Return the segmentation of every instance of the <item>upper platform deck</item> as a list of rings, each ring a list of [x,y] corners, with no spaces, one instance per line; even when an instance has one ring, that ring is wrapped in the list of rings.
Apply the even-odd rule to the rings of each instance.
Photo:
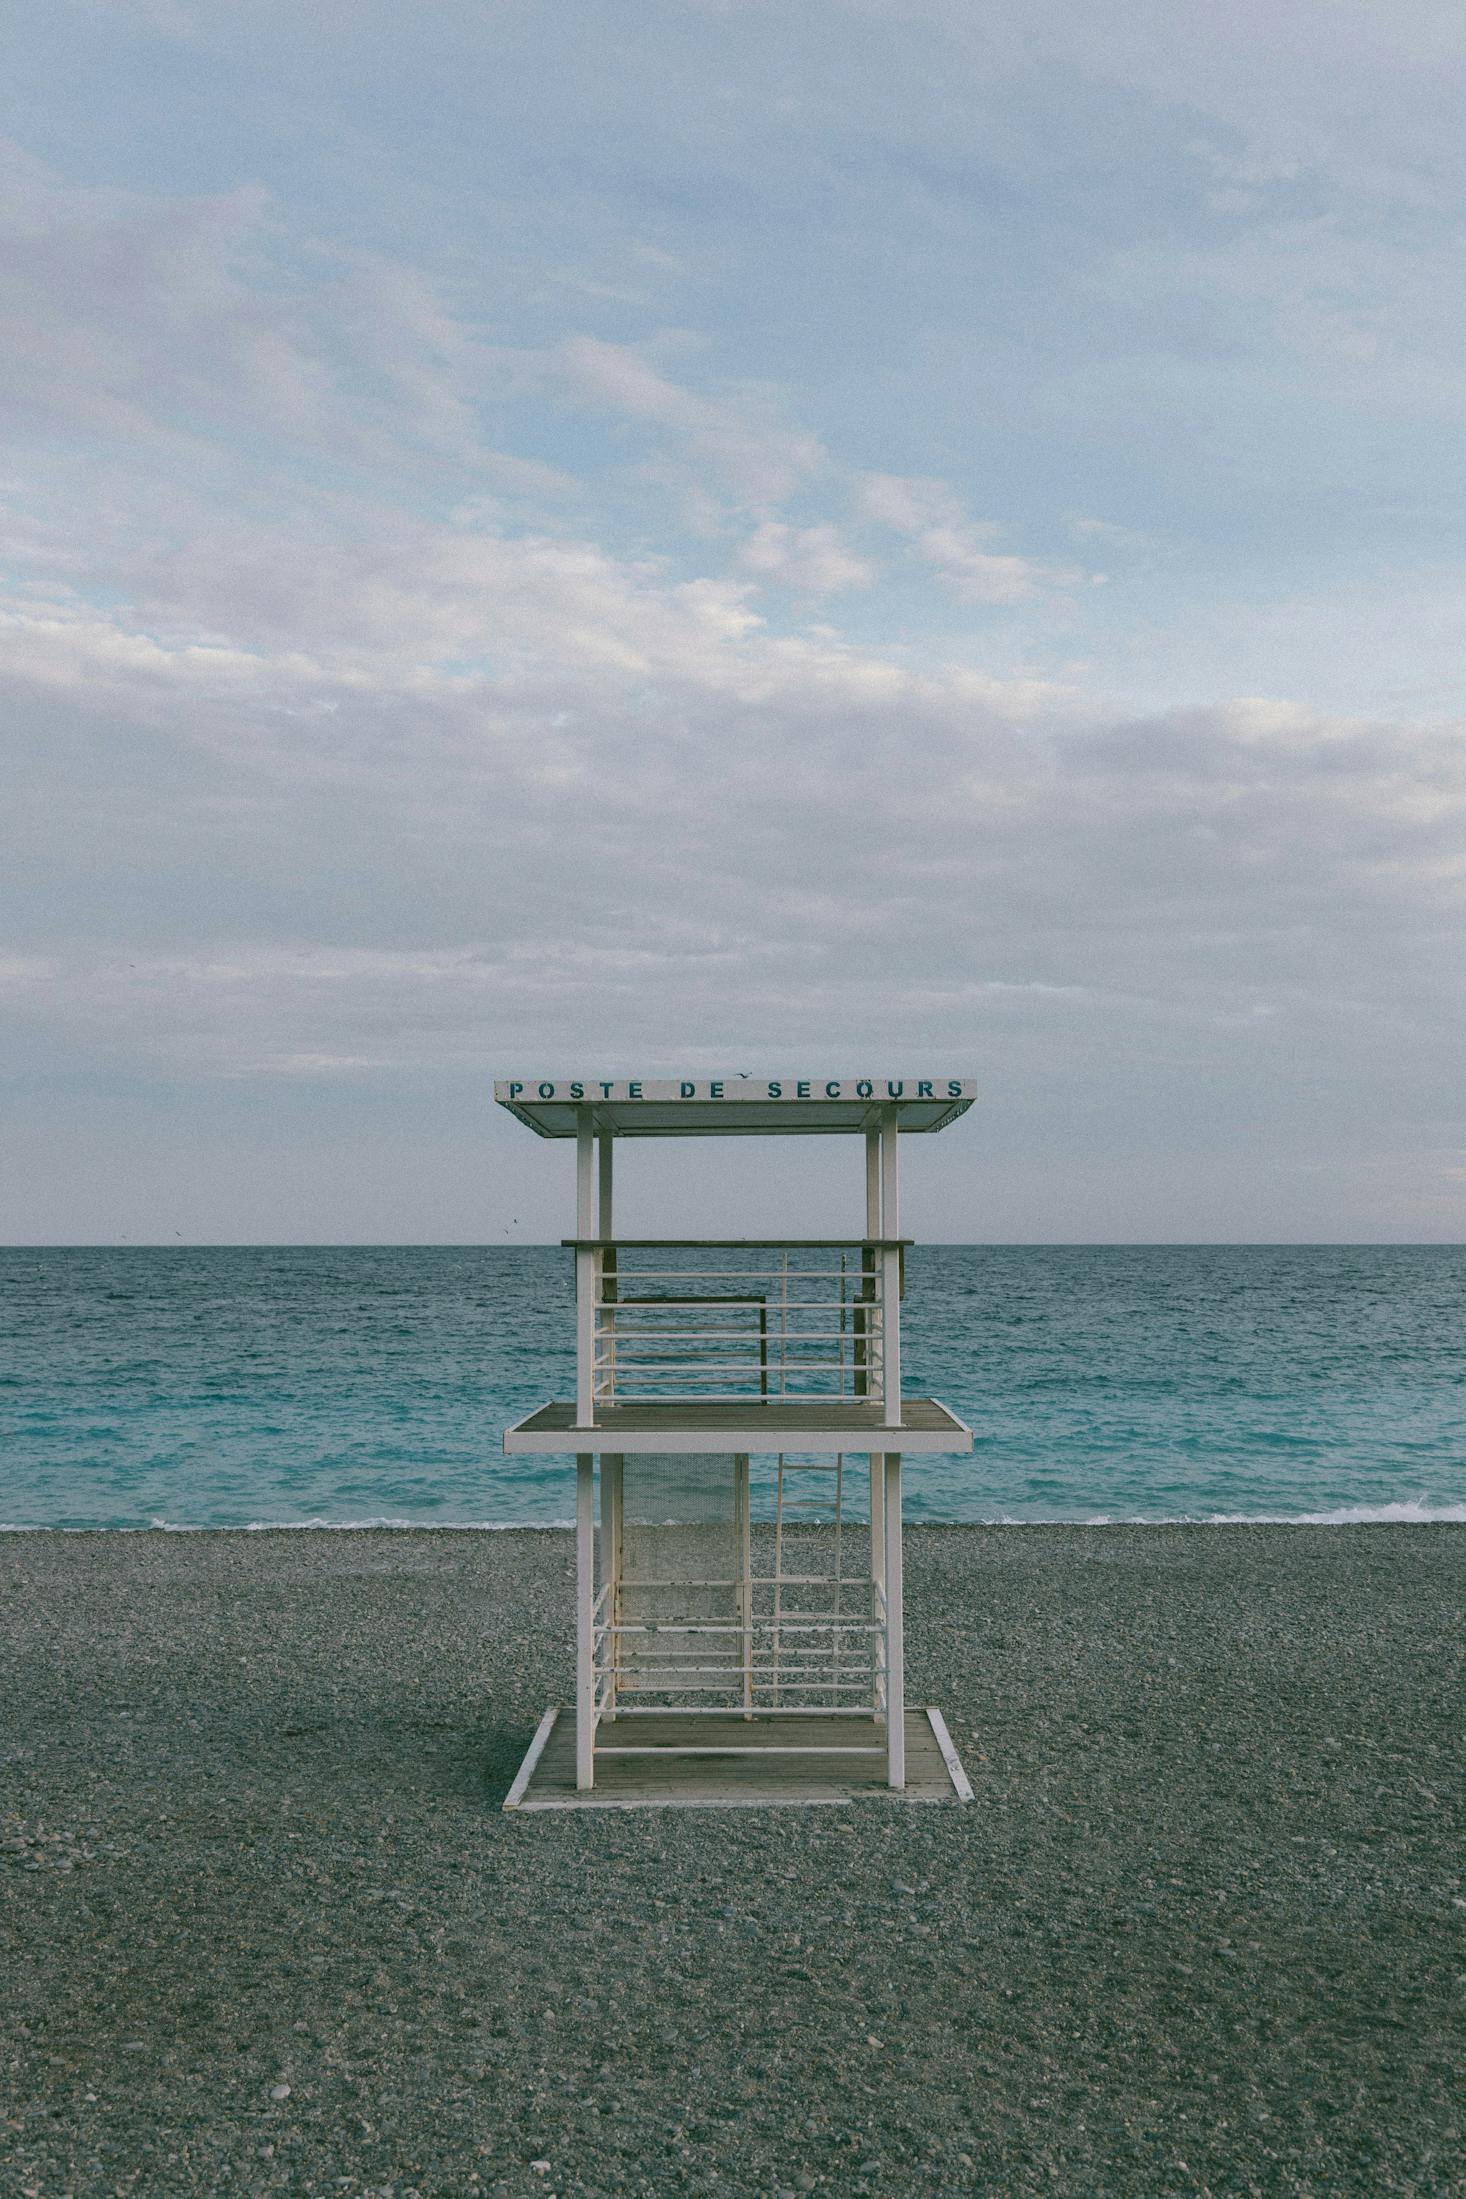
[[[893,1120],[901,1135],[939,1130],[969,1110],[978,1093],[974,1081],[954,1078],[761,1078],[735,1076],[720,1078],[602,1080],[590,1078],[529,1078],[497,1080],[494,1099],[543,1138],[574,1138],[589,1114],[597,1134],[614,1138],[810,1134],[859,1135],[879,1128],[883,1119]]]
[[[974,1445],[971,1430],[936,1399],[905,1397],[897,1425],[889,1424],[882,1405],[860,1401],[804,1403],[785,1399],[597,1405],[589,1425],[578,1421],[574,1402],[548,1403],[504,1433],[504,1450],[509,1455],[636,1452],[745,1453],[750,1455],[897,1452],[906,1455],[969,1453]]]

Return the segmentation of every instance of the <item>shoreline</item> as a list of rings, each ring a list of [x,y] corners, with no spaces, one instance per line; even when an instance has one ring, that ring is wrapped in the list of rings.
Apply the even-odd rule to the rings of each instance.
[[[1426,1501],[1405,1499],[1298,1514],[1249,1513],[1154,1517],[1099,1515],[1072,1517],[1049,1515],[1029,1517],[999,1516],[968,1520],[906,1519],[906,1532],[947,1532],[1029,1530],[1137,1531],[1188,1528],[1324,1528],[1378,1526],[1429,1527],[1466,1525],[1466,1502],[1448,1501],[1432,1508]],[[574,1531],[574,1517],[506,1521],[484,1520],[428,1521],[386,1515],[337,1521],[320,1518],[198,1524],[153,1520],[141,1525],[81,1526],[0,1522],[0,1537],[56,1534],[73,1536],[343,1533],[558,1533]]]
[[[1462,1528],[1052,1527],[911,1526],[906,1539],[910,1699],[940,1706],[976,1791],[976,1806],[504,1816],[498,1807],[547,1703],[569,1699],[573,1538],[560,1530],[41,1531],[0,1540],[0,2021],[9,2060],[0,2186],[93,2199],[117,2193],[342,2195],[770,2193],[1454,2192],[1466,2177],[1458,2056],[1466,1945]]]

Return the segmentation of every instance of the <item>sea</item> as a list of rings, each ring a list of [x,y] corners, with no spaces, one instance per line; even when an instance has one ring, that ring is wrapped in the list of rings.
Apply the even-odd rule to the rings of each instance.
[[[573,1459],[505,1459],[503,1428],[550,1397],[573,1395],[573,1285],[569,1255],[557,1247],[0,1249],[0,1526],[22,1529],[201,1529],[386,1524],[495,1528],[568,1522],[573,1496]],[[974,1428],[972,1455],[908,1462],[906,1516],[923,1521],[1288,1521],[1338,1523],[1466,1518],[1466,1246],[925,1246],[911,1253],[902,1331],[907,1392],[938,1396]]]

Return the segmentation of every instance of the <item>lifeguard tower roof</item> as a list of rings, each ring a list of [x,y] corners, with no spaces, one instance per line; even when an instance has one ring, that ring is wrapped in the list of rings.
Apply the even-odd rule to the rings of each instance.
[[[496,1080],[494,1099],[543,1137],[573,1139],[589,1105],[599,1133],[616,1137],[716,1136],[786,1134],[859,1134],[875,1128],[893,1110],[900,1133],[937,1131],[962,1115],[972,1105],[978,1090],[971,1080],[942,1077],[730,1077],[607,1080],[585,1076]]]

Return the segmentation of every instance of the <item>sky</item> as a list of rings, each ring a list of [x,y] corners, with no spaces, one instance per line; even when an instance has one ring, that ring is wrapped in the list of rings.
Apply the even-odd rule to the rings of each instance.
[[[943,1240],[1461,1240],[1466,1219],[1466,538],[1466,16],[1454,0],[1133,0],[1124,10],[1042,0],[423,0],[0,3],[0,530],[0,1239],[10,1242],[537,1242],[570,1228],[570,1163],[491,1106],[494,1075],[732,1073],[975,1076],[983,1096],[961,1125],[912,1152],[906,1226]],[[854,1152],[785,1140],[770,1151],[628,1158],[626,1227],[860,1226]]]

